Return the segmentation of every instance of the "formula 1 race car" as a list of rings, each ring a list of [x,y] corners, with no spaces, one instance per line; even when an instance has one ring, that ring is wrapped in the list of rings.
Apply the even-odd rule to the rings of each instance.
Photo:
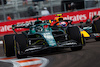
[[[93,16],[96,17],[92,20],[92,23],[90,23],[91,21],[88,19],[86,23],[83,27],[83,31],[84,30],[91,36],[88,38],[95,38],[96,41],[100,41],[100,17],[99,16],[97,17]]]
[[[70,25],[76,25],[71,23],[74,21],[70,20],[64,20],[64,18],[60,16],[62,16],[62,14],[57,14],[56,16],[58,17],[54,18],[56,19],[51,21],[49,19],[49,22],[53,29],[57,29],[59,27],[64,30],[66,28]],[[90,36],[87,31],[84,30],[78,26],[79,29],[82,36],[83,34],[84,38],[90,38]]]
[[[15,34],[9,35],[5,35],[4,38],[4,48],[5,54],[7,57],[12,56],[17,56],[15,57],[19,58],[28,57],[26,56],[30,55],[35,52],[37,52],[48,49],[57,48],[71,48],[72,51],[81,50],[84,45],[85,45],[85,41],[83,36],[81,35],[78,27],[76,26],[71,26],[70,28],[70,26],[66,29],[68,30],[64,30],[68,33],[63,32],[65,31],[63,30],[60,28],[59,28],[55,30],[50,27],[50,24],[46,23],[45,23],[42,21],[38,20],[34,22],[34,25],[33,23],[27,24],[22,24],[12,25],[12,28],[15,33]],[[30,30],[22,32],[22,34],[17,34],[18,33],[14,30],[16,29],[19,28],[27,28]]]

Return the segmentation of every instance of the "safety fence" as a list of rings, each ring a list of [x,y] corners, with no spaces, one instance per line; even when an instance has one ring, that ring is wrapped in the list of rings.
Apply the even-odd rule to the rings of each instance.
[[[73,12],[87,9],[94,8],[99,8],[100,6],[100,0],[76,0],[78,1],[72,0],[47,0],[36,2],[31,1],[33,0],[27,0],[27,3],[23,2],[23,0],[7,0],[7,4],[3,5],[5,4],[0,5],[0,22],[7,21],[8,21],[7,18],[8,14],[10,16],[12,20],[21,19],[27,18],[35,16],[42,16],[41,11],[45,9],[42,8],[46,7],[46,8],[49,12],[50,15],[58,13]]]
[[[74,24],[82,22],[80,21],[86,22],[87,19],[93,19],[91,18],[95,15],[100,15],[100,8],[96,8],[94,9],[90,9],[78,11],[70,12],[66,13],[66,12],[61,14],[63,14],[62,18],[63,17],[65,20],[69,19],[74,21],[72,23]],[[2,36],[6,34],[13,34],[14,33],[12,29],[12,25],[15,24],[28,23],[33,22],[37,20],[36,18],[26,18],[28,19],[23,19],[8,21],[0,23],[0,36]],[[52,20],[56,18],[57,16],[54,14],[51,15],[43,16],[38,19],[40,20]],[[24,31],[29,29],[25,29],[21,28],[22,29],[16,29],[17,33],[18,32]]]

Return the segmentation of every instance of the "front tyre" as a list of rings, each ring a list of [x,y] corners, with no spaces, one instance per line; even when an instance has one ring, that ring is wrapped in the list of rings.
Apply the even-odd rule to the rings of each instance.
[[[22,55],[21,54],[20,48],[18,43],[16,43],[15,48],[15,54],[18,59],[24,58],[28,58],[26,57],[28,56]]]
[[[74,51],[82,50],[83,46],[78,46],[80,47],[71,47],[71,50]]]
[[[22,34],[19,34],[15,35],[15,54],[17,58],[26,58],[27,56],[22,55],[24,52],[27,46],[27,41],[26,37]]]

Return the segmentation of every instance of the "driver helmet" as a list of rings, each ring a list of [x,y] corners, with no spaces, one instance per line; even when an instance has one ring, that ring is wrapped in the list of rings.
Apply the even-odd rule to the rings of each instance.
[[[66,22],[60,22],[60,26],[65,27],[66,27]]]
[[[54,20],[56,20],[56,22],[63,21],[63,17],[58,17]]]

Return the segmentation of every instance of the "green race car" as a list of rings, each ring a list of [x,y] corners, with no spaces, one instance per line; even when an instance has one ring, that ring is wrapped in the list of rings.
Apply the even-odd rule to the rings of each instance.
[[[65,31],[60,28],[56,29],[57,30],[52,29],[52,28],[49,23],[42,21],[38,20],[32,23],[26,23],[22,24],[12,25],[12,28],[15,33],[15,34],[9,35],[5,35],[4,38],[4,48],[5,54],[7,57],[12,56],[16,56],[17,58],[21,58],[26,57],[33,54],[34,52],[38,52],[43,50],[55,48],[71,48],[72,51],[81,50],[85,44],[85,42],[84,38],[80,33],[80,31],[78,27],[77,26],[73,26],[69,27],[66,29],[67,33],[65,33]],[[18,33],[14,30],[16,29],[19,28],[27,28],[30,30],[22,32],[21,34],[17,34]]]

